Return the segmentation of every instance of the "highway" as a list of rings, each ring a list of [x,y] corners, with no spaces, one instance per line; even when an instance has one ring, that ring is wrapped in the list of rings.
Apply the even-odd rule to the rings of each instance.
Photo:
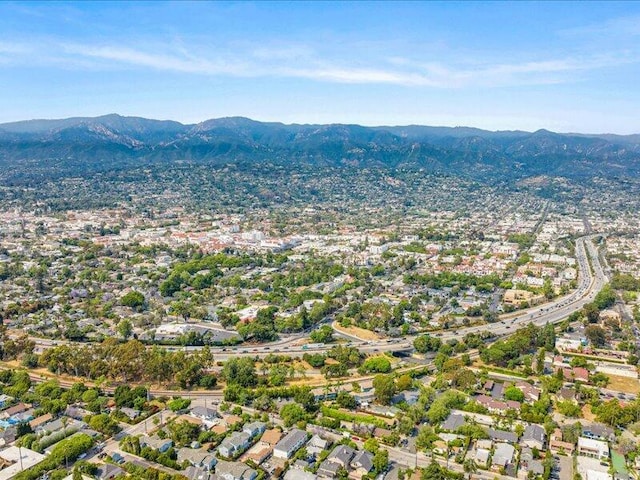
[[[580,309],[587,303],[591,302],[608,280],[601,264],[598,252],[591,240],[599,235],[589,235],[576,239],[576,258],[578,266],[578,285],[576,290],[549,303],[501,316],[499,322],[430,333],[442,339],[461,338],[470,333],[489,332],[495,337],[507,336],[515,329],[529,323],[541,326],[547,323],[557,323],[565,319],[572,313]],[[308,333],[303,333],[288,336],[275,342],[253,346],[221,347],[210,347],[216,361],[223,361],[236,356],[262,357],[272,354],[281,354],[300,357],[306,353],[322,353],[330,349],[333,345],[321,345],[305,346],[301,344]],[[372,341],[354,340],[347,343],[366,353],[409,351],[413,349],[413,342],[417,335],[394,339],[384,339]],[[52,340],[33,337],[32,340],[36,342],[36,352],[53,346],[71,343],[63,340]],[[199,346],[166,346],[170,350],[194,351],[203,348]],[[592,270],[589,264],[591,259]]]

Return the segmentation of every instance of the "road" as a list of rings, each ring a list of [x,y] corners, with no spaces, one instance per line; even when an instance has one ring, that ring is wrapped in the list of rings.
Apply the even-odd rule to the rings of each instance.
[[[607,281],[599,253],[591,241],[598,235],[587,235],[576,240],[576,256],[579,272],[577,289],[555,301],[514,313],[502,315],[499,321],[492,324],[467,327],[454,330],[432,333],[444,340],[463,337],[467,334],[488,331],[497,337],[509,335],[513,329],[529,323],[541,326],[547,323],[558,323],[575,311],[580,309],[587,303],[592,301],[597,293]],[[256,346],[222,347],[210,347],[217,361],[223,361],[236,356],[261,357],[277,353],[300,358],[306,353],[322,353],[330,349],[332,345],[322,345],[309,348],[301,344],[302,339],[306,337],[306,333],[299,333],[271,343]],[[352,336],[349,344],[366,353],[375,353],[381,351],[396,352],[412,350],[416,335],[395,339],[384,339],[373,341],[364,341]],[[66,341],[34,338],[38,352],[56,345],[70,343]],[[203,348],[199,346],[168,346],[167,349],[172,350],[194,351]],[[593,272],[591,271],[588,258],[592,260]]]
[[[579,269],[577,289],[553,302],[502,316],[500,321],[490,324],[462,328],[448,331],[431,333],[444,340],[463,337],[469,333],[490,332],[495,339],[511,335],[517,328],[530,323],[540,326],[561,322],[574,312],[581,309],[585,304],[591,302],[607,281],[598,251],[592,241],[597,235],[587,235],[576,240],[576,257]],[[223,361],[235,356],[262,357],[271,354],[284,354],[292,356],[301,356],[307,353],[322,353],[331,348],[331,345],[321,345],[310,348],[300,344],[300,340],[306,334],[298,334],[273,343],[253,347],[211,347],[212,352],[217,361]],[[365,353],[411,351],[416,335],[395,339],[384,339],[373,341],[352,341],[348,343]],[[68,342],[33,338],[41,349]],[[169,396],[181,393],[170,390],[156,390],[151,393],[156,396]],[[198,392],[201,397],[221,397],[221,391]],[[32,381],[43,381],[38,374],[31,373]],[[192,351],[203,347],[174,347]],[[112,389],[102,388],[107,394]],[[61,386],[67,386],[61,379]]]

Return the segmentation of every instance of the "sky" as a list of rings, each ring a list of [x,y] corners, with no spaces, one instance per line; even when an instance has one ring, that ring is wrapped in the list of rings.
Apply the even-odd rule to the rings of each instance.
[[[39,118],[58,118],[115,113],[191,123],[226,116],[246,116],[257,120],[290,123],[355,123],[365,125],[400,125],[411,124],[478,127],[493,130],[517,129],[591,133],[640,133],[640,2],[317,2],[90,2],[0,2],[0,122]]]

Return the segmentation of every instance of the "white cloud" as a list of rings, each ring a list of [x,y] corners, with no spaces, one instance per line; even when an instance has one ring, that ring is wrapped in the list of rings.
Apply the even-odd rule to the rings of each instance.
[[[475,87],[498,87],[528,85],[541,85],[572,82],[585,72],[639,62],[637,56],[623,52],[612,52],[608,54],[517,62],[467,63],[460,64],[429,60],[419,60],[397,56],[366,60],[352,53],[357,63],[344,58],[324,59],[312,48],[306,45],[227,46],[208,45],[203,47],[186,46],[184,42],[155,46],[136,47],[108,44],[88,44],[48,42],[30,45],[0,42],[0,53],[6,65],[8,59],[33,64],[59,65],[68,68],[90,68],[97,69],[138,68],[198,75],[256,78],[263,77],[301,78],[324,82],[352,84],[380,84],[448,89]]]

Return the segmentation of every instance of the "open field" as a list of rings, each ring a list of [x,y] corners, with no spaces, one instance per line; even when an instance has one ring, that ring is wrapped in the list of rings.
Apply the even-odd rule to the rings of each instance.
[[[338,322],[334,322],[333,327],[338,331],[347,335],[353,336],[359,338],[363,340],[372,341],[379,340],[380,337],[374,332],[356,326],[346,327],[341,326]]]
[[[606,388],[625,393],[640,394],[640,380],[627,377],[608,375],[610,381]]]

